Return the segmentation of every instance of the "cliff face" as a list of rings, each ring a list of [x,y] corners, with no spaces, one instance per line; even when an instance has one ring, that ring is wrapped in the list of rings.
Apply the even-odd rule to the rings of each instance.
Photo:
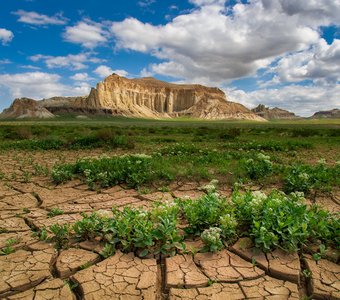
[[[211,88],[200,85],[196,85],[172,84],[160,81],[153,78],[129,79],[113,74],[105,79],[103,82],[98,83],[96,89],[92,89],[88,98],[81,100],[81,106],[97,109],[107,109],[112,110],[113,114],[118,114],[128,116],[135,116],[156,118],[159,117],[175,117],[183,115],[207,119],[246,119],[263,121],[263,118],[257,116],[243,106],[232,102],[227,102],[224,92],[217,88]]]
[[[157,80],[153,78],[129,79],[112,74],[103,81],[97,84],[97,87],[92,89],[88,96],[80,97],[55,97],[48,99],[44,99],[34,104],[38,107],[36,114],[21,112],[26,116],[39,114],[38,111],[44,111],[40,115],[65,114],[85,114],[100,115],[104,114],[134,117],[159,118],[170,118],[184,116],[206,119],[240,119],[262,121],[266,120],[255,114],[240,104],[228,101],[223,91],[217,88],[206,87],[201,85],[173,84]],[[17,106],[19,111],[19,106],[26,107],[25,101],[22,100]]]
[[[339,118],[340,120],[340,109],[332,109],[334,110],[325,111],[321,111],[314,113],[314,115],[310,118],[316,119],[327,118],[334,119]]]
[[[293,113],[286,110],[281,109],[276,107],[271,109],[265,106],[266,105],[259,104],[256,108],[252,109],[252,112],[261,117],[268,120],[283,119],[295,119],[300,118],[297,116]]]
[[[18,119],[25,118],[52,118],[55,116],[45,108],[41,106],[38,102],[32,99],[26,98],[21,98],[19,99],[15,99],[11,106],[9,108],[4,110],[0,115],[1,118],[14,118]]]

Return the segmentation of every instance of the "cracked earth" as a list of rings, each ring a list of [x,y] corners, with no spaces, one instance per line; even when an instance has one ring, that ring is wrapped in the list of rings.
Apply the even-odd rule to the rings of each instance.
[[[316,262],[308,255],[289,254],[278,249],[270,253],[264,253],[254,247],[250,239],[242,238],[228,248],[216,253],[208,253],[178,254],[172,257],[160,257],[141,259],[133,253],[122,253],[118,251],[114,256],[105,259],[99,255],[103,246],[95,241],[73,243],[69,249],[57,251],[52,244],[39,240],[32,232],[57,224],[72,224],[81,218],[80,213],[101,210],[109,212],[113,205],[122,208],[126,206],[148,208],[156,201],[171,201],[176,197],[185,197],[196,198],[203,194],[196,183],[179,183],[170,185],[171,192],[152,192],[145,194],[118,186],[99,192],[89,191],[83,183],[75,181],[56,187],[46,179],[37,177],[28,182],[17,180],[0,182],[0,248],[4,249],[10,240],[15,241],[12,246],[16,252],[0,256],[0,299],[143,299],[147,300],[160,299],[182,300],[201,299],[340,299],[340,271],[338,254],[328,256]],[[336,203],[330,199],[321,199],[333,211],[338,209]],[[63,210],[64,214],[51,217],[47,216],[55,207]],[[201,241],[188,241],[187,246],[200,249]],[[226,189],[220,193],[230,194],[230,189]],[[303,274],[308,272],[310,276],[306,278]]]

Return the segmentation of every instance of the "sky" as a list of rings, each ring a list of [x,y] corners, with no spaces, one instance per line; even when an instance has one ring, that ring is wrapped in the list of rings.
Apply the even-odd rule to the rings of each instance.
[[[228,100],[239,102],[250,108],[261,104],[290,110],[302,116],[310,116],[316,111],[340,108],[340,0],[139,0],[0,0],[0,111],[9,106],[16,97],[28,97],[39,99],[55,96],[66,96],[85,95],[100,81],[112,73],[130,78],[151,76],[163,80],[178,83],[197,83],[218,87],[225,91]]]

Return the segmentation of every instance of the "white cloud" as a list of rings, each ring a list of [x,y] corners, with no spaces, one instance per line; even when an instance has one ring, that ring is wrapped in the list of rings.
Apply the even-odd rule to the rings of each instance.
[[[249,108],[253,108],[259,104],[263,104],[272,107],[278,107],[283,108],[302,116],[311,116],[314,112],[322,110],[327,110],[335,108],[340,108],[339,98],[340,92],[340,84],[330,87],[307,86],[293,85],[283,87],[279,89],[261,89],[250,92],[246,92],[242,90],[232,89],[226,89],[225,91],[229,100],[241,103]]]
[[[114,70],[110,67],[103,65],[99,65],[94,71],[99,77],[104,78],[114,73],[120,76],[127,77],[129,73],[127,71],[123,70],[118,70],[120,69]]]
[[[69,42],[77,44],[81,44],[83,47],[90,48],[94,48],[101,44],[104,44],[108,39],[108,32],[105,31],[102,24],[94,22],[88,19],[83,19],[85,20],[79,22],[74,26],[70,26],[66,27],[65,31],[63,34],[64,39]]]
[[[18,21],[24,23],[34,25],[63,25],[67,23],[68,19],[64,17],[61,13],[59,13],[53,16],[49,16],[32,11],[19,10],[15,12],[12,13],[15,15],[19,16],[19,17]]]
[[[6,45],[7,43],[11,42],[14,36],[13,32],[4,28],[0,28],[0,43],[1,41],[2,45]]]
[[[87,73],[77,73],[75,74],[69,78],[76,81],[88,81],[94,79],[90,77],[89,76]]]
[[[116,38],[118,48],[127,49],[151,54],[164,62],[148,66],[150,72],[194,81],[205,78],[216,84],[226,83],[230,80],[256,74],[257,69],[266,67],[277,58],[288,53],[307,49],[319,40],[319,29],[303,22],[298,15],[288,15],[282,8],[279,0],[271,0],[275,5],[264,5],[261,0],[253,0],[246,4],[239,3],[228,9],[224,7],[225,0],[191,0],[197,6],[189,13],[178,16],[166,24],[156,26],[142,22],[134,18],[128,18],[120,22],[114,22],[110,29]]]
[[[324,39],[320,39],[320,41],[308,50],[289,55],[279,60],[276,67],[272,68],[272,72],[277,73],[274,81],[285,82],[299,82],[307,79],[311,79],[317,84],[333,84],[340,81],[340,39],[335,39],[332,44],[328,45]]]
[[[0,86],[4,89],[8,90],[12,98],[27,97],[38,99],[47,98],[55,96],[67,96],[84,95],[89,94],[90,86],[84,83],[78,84],[73,86],[65,85],[60,82],[60,76],[56,74],[47,73],[41,72],[25,72],[27,73],[7,74],[0,74]]]
[[[30,61],[31,60],[35,62],[40,61],[44,61],[48,68],[52,69],[53,68],[69,68],[73,70],[79,70],[87,68],[87,67],[86,63],[91,62],[91,63],[95,63],[102,62],[103,60],[93,57],[88,53],[81,53],[74,55],[70,54],[66,56],[51,56],[39,54],[30,57]]]
[[[335,24],[340,22],[340,0],[284,0],[278,0],[284,12],[291,16],[298,16],[304,24],[308,24],[312,26],[319,26],[321,25],[326,26],[331,24]],[[271,0],[261,0],[265,3],[273,2]]]

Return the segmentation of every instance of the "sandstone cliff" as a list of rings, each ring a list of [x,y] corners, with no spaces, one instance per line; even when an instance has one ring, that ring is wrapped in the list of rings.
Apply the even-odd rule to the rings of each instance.
[[[91,114],[96,115],[105,114],[132,117],[157,118],[170,118],[184,116],[198,118],[215,120],[220,119],[239,119],[261,121],[266,121],[262,117],[257,115],[240,104],[228,101],[223,91],[217,88],[213,88],[195,84],[174,84],[161,81],[151,78],[128,79],[115,74],[112,74],[103,81],[98,83],[95,89],[94,87],[88,96],[80,97],[55,97],[48,99],[44,99],[38,102],[37,106],[41,110],[47,111],[54,114]],[[24,115],[30,116],[23,111]],[[25,101],[23,101],[23,106],[25,106]]]
[[[270,108],[265,106],[266,105],[259,104],[258,106],[252,109],[252,112],[261,117],[268,120],[283,119],[296,119],[300,118],[293,113],[286,110],[281,109],[276,107],[271,109]]]
[[[96,109],[107,109],[112,110],[113,114],[117,114],[127,116],[134,116],[155,118],[176,117],[184,115],[197,118],[210,119],[245,119],[263,121],[263,118],[259,117],[243,106],[239,104],[227,101],[224,92],[217,88],[212,88],[199,85],[173,84],[157,80],[153,78],[129,79],[112,74],[102,82],[98,83],[96,88],[91,90],[89,97],[81,101],[81,106]]]
[[[54,116],[52,113],[45,108],[41,106],[38,102],[32,99],[26,98],[22,98],[18,99],[15,99],[11,106],[7,109],[4,110],[0,115],[1,118],[13,118],[17,119],[26,118],[53,118]]]
[[[318,119],[325,118],[336,119],[340,119],[340,109],[332,109],[334,110],[325,111],[321,111],[314,113],[314,115],[309,118]]]

